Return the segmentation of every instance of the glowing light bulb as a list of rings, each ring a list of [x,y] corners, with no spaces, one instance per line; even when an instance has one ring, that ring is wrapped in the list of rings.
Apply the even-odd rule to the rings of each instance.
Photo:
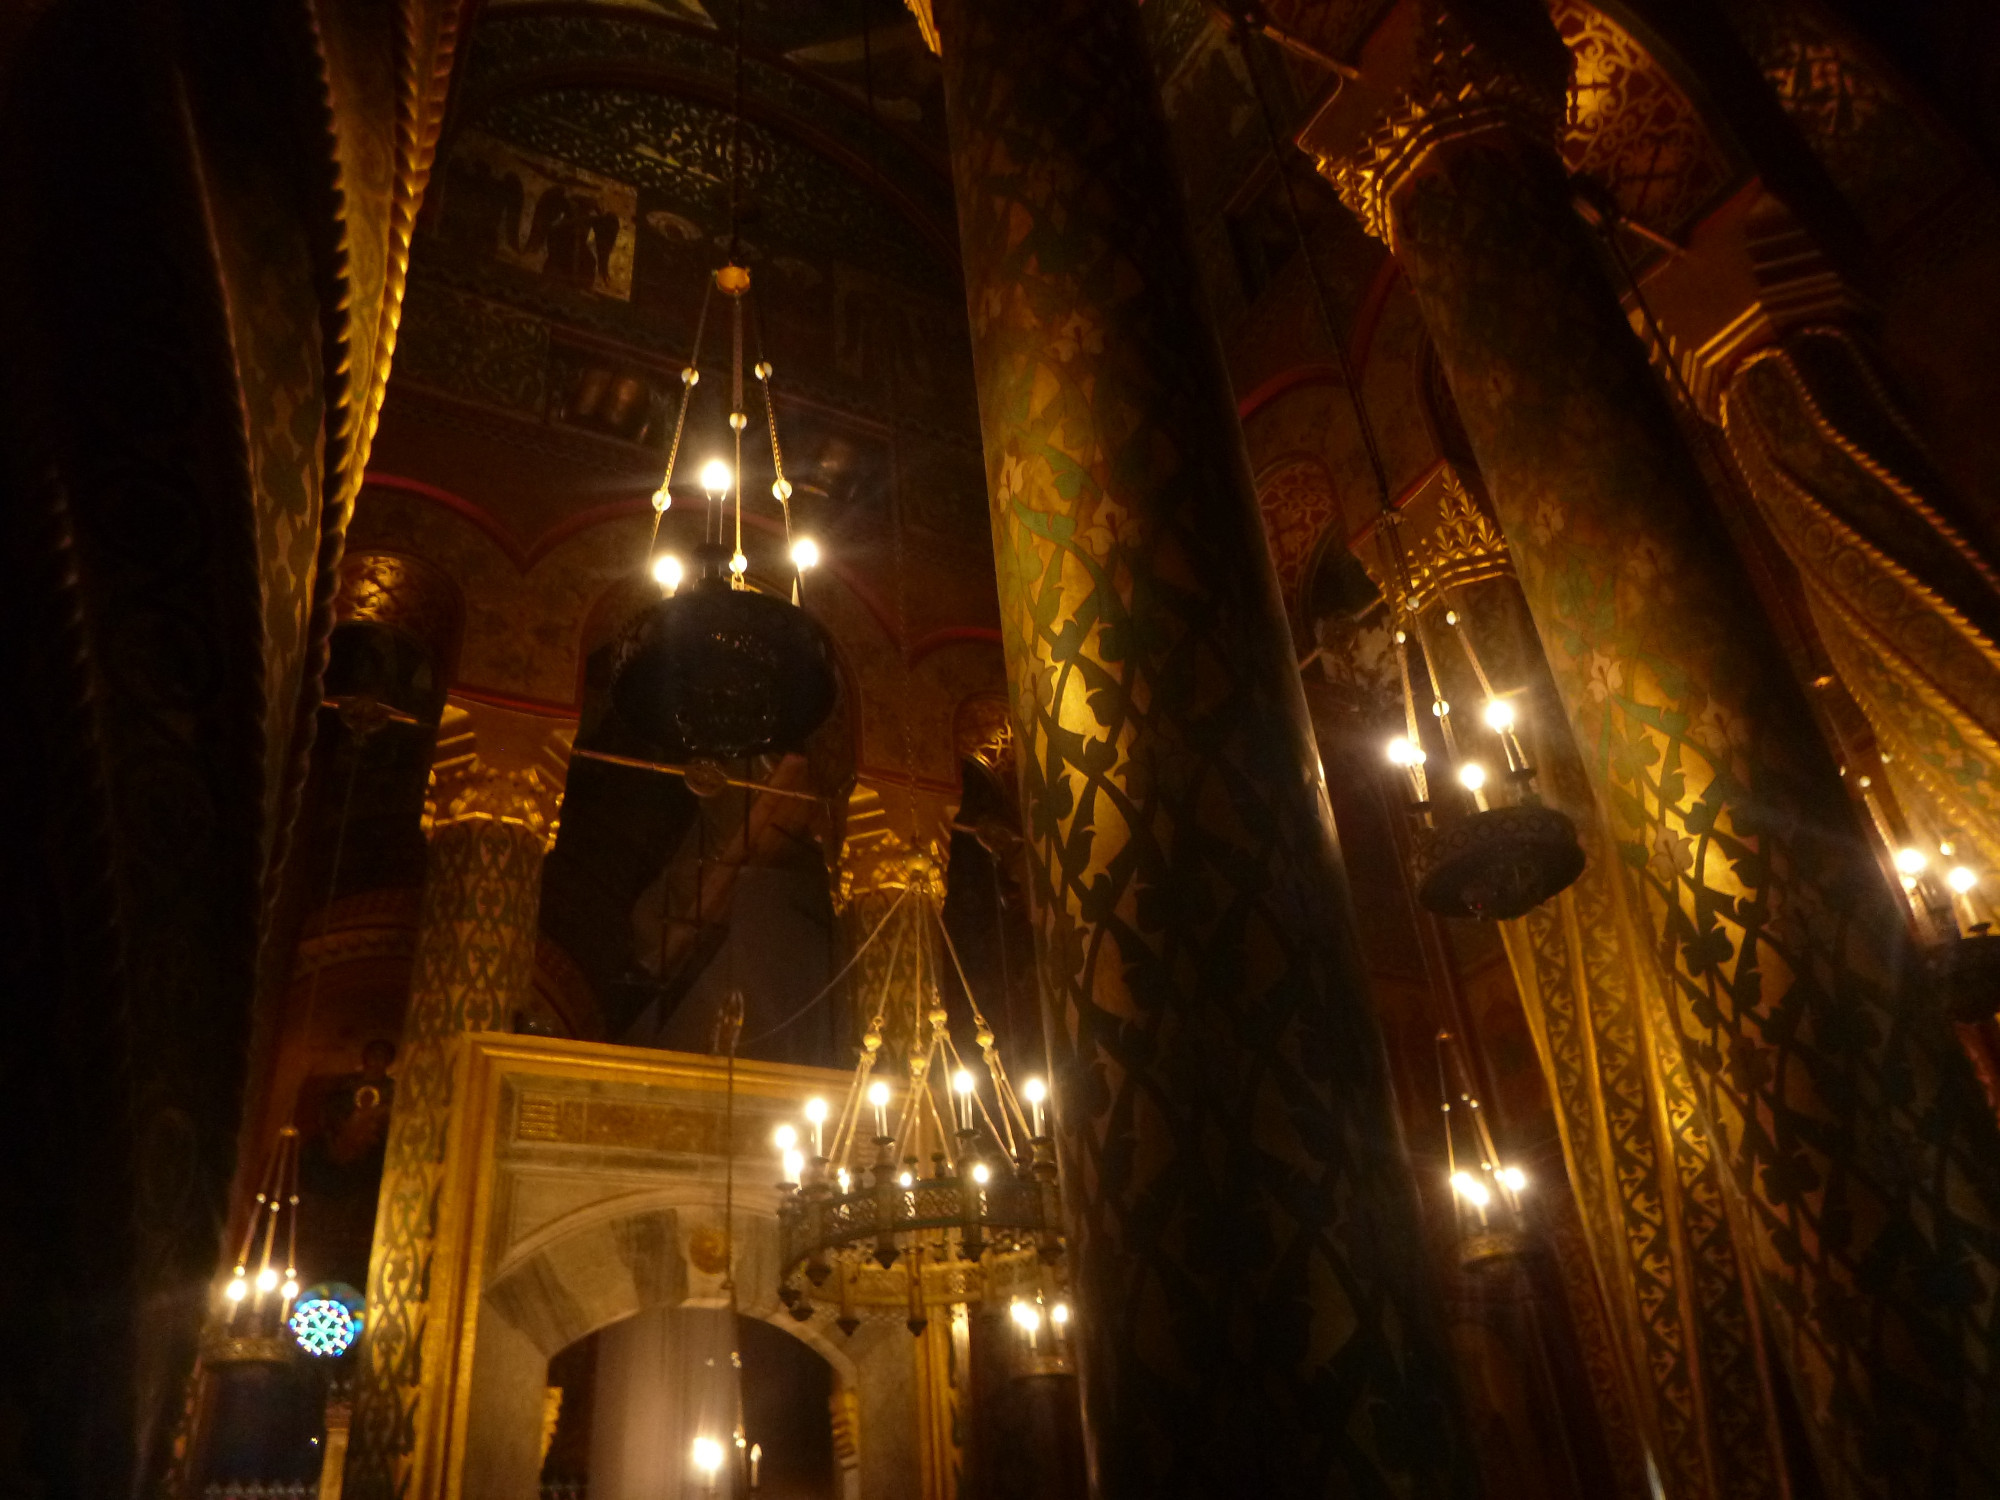
[[[1491,1193],[1484,1183],[1469,1173],[1461,1171],[1452,1174],[1450,1181],[1453,1188],[1460,1196],[1475,1207],[1483,1209],[1491,1202]]]
[[[795,1149],[784,1151],[782,1159],[783,1181],[787,1183],[797,1183],[801,1180],[804,1162],[804,1155]]]
[[[973,1093],[976,1083],[974,1076],[969,1070],[961,1068],[954,1073],[952,1082],[955,1092],[962,1096],[968,1096]]]
[[[228,1284],[225,1295],[233,1302],[241,1302],[248,1293],[248,1283],[243,1275],[239,1272]]]
[[[802,536],[795,540],[791,549],[791,558],[796,568],[801,571],[807,570],[819,564],[821,556],[817,543],[811,538]]]
[[[1039,1078],[1030,1078],[1024,1084],[1022,1092],[1029,1104],[1032,1118],[1032,1133],[1036,1138],[1045,1135],[1045,1102],[1049,1094],[1045,1083]]]
[[[1427,758],[1426,753],[1409,739],[1398,737],[1390,741],[1387,748],[1387,756],[1391,763],[1399,767],[1408,768],[1424,764]]]
[[[974,1163],[971,1173],[972,1179],[976,1185],[985,1186],[991,1179],[991,1170],[985,1162]]]
[[[733,554],[729,562],[729,568],[732,574],[740,577],[747,572],[747,556],[739,551]]]
[[[289,1302],[297,1299],[301,1290],[299,1282],[294,1277],[286,1280],[280,1289],[284,1300]]]
[[[1527,1177],[1523,1170],[1517,1167],[1510,1166],[1501,1169],[1498,1174],[1500,1181],[1512,1192],[1517,1194],[1523,1191],[1527,1184]]]
[[[729,491],[733,478],[730,466],[718,457],[707,462],[700,472],[700,481],[705,492],[711,500],[719,500]]]
[[[782,1124],[774,1130],[773,1141],[776,1148],[781,1154],[790,1152],[798,1145],[798,1134],[794,1127],[788,1124]]]
[[[1458,779],[1468,790],[1478,791],[1482,789],[1486,781],[1486,773],[1482,765],[1476,762],[1468,762],[1459,769]]]
[[[836,1176],[841,1194],[845,1194],[851,1191],[851,1178],[849,1172],[844,1167],[837,1170]]]
[[[889,1101],[890,1095],[890,1090],[886,1082],[878,1080],[870,1084],[867,1097],[871,1105],[878,1109],[885,1108]]]
[[[256,1289],[261,1293],[269,1293],[277,1288],[279,1280],[277,1270],[266,1266],[257,1275],[255,1282]]]
[[[1511,705],[1500,699],[1493,699],[1487,704],[1484,714],[1486,725],[1496,732],[1504,732],[1513,728],[1515,721],[1515,715]]]
[[[703,1436],[695,1438],[692,1445],[692,1458],[695,1467],[711,1478],[719,1471],[724,1459],[724,1450],[721,1443],[710,1437]]]
[[[1066,1326],[1070,1316],[1070,1311],[1067,1303],[1058,1301],[1049,1309],[1049,1317],[1052,1324],[1059,1328]]]
[[[808,1100],[804,1108],[805,1116],[812,1127],[813,1135],[813,1153],[816,1158],[825,1156],[823,1142],[823,1127],[829,1113],[829,1109],[826,1099],[815,1097]]]
[[[662,554],[655,558],[652,567],[652,575],[657,583],[668,590],[676,590],[682,581],[684,574],[683,566],[679,558],[671,554]]]
[[[1953,892],[1960,895],[1967,894],[1978,885],[1979,877],[1977,873],[1963,865],[1952,869],[1947,878],[1948,883]]]
[[[1893,863],[1900,874],[1913,877],[1922,873],[1928,862],[1927,856],[1919,849],[1907,846],[1896,851]]]
[[[1042,1315],[1038,1306],[1021,1300],[1016,1300],[1011,1305],[1010,1313],[1013,1320],[1024,1332],[1031,1335],[1039,1330],[1042,1320]]]
[[[906,1189],[912,1187],[914,1182],[913,1174],[910,1171],[906,1170],[899,1174],[898,1179],[899,1184]]]

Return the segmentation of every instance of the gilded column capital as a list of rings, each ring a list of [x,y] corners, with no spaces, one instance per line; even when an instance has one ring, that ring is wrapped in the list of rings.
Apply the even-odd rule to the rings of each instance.
[[[577,727],[574,721],[453,700],[445,710],[425,802],[424,829],[431,836],[444,827],[475,821],[523,827],[550,846],[556,837],[570,751]]]
[[[1544,12],[1525,13],[1516,5],[1485,0],[1406,0],[1386,17],[1363,49],[1360,76],[1344,82],[1299,135],[1298,142],[1371,234],[1389,244],[1392,234],[1391,201],[1400,189],[1442,145],[1494,131],[1507,131],[1554,146],[1566,115],[1571,56]]]
[[[933,797],[918,792],[911,807],[912,793],[906,787],[878,786],[864,781],[857,783],[849,795],[844,834],[837,868],[836,903],[840,910],[874,895],[897,894],[912,888],[940,903],[944,895],[945,864],[939,832],[949,821],[944,807]]]

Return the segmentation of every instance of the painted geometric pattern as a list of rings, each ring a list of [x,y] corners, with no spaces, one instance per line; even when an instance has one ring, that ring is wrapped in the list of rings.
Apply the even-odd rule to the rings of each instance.
[[[940,7],[967,282],[1044,978],[1055,1036],[1085,1390],[1100,1493],[1113,1500],[1186,1495],[1464,1494],[1468,1482],[1441,1344],[1423,1295],[1414,1194],[1392,1116],[1289,644],[1226,384],[1203,307],[1132,4],[1042,0],[1004,8],[963,2]]]
[[[1573,172],[1590,174],[1610,190],[1623,214],[1663,234],[1676,235],[1729,184],[1732,166],[1691,101],[1635,38],[1595,8],[1578,0],[1551,0],[1550,13],[1573,57],[1569,117],[1562,141],[1563,158]]]
[[[368,1320],[343,1492],[357,1500],[390,1500],[403,1494],[421,1423],[420,1403],[445,1394],[422,1386],[430,1335],[426,1304],[453,1093],[452,1043],[463,1032],[506,1029],[512,1008],[529,993],[545,840],[525,827],[485,818],[442,824],[433,834],[370,1270]]]
[[[1728,1170],[1733,1212],[1835,1494],[1988,1493],[2000,1484],[2000,1330],[2000,1136],[1954,1039],[1917,983],[1895,898],[1879,878],[1827,753],[1611,293],[1550,156],[1488,136],[1432,157],[1397,203],[1397,241],[1493,493],[1619,859],[1641,895],[1642,939],[1665,966],[1667,1035],[1686,1067],[1708,1138]]]

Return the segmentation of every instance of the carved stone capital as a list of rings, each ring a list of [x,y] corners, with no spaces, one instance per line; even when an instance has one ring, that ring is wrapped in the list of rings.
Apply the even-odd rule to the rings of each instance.
[[[1298,142],[1371,234],[1388,244],[1392,235],[1391,204],[1399,188],[1444,144],[1491,132],[1508,131],[1553,148],[1566,114],[1570,54],[1544,12],[1489,0],[1407,0],[1386,18],[1363,48],[1360,76],[1345,82],[1300,134]]]
[[[454,700],[446,707],[426,799],[424,826],[428,835],[455,824],[485,821],[523,827],[550,845],[556,836],[576,722]]]

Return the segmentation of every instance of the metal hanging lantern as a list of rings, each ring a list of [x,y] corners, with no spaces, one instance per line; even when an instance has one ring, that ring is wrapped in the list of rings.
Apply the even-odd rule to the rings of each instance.
[[[1561,811],[1537,804],[1526,803],[1476,812],[1440,829],[1433,829],[1419,843],[1416,855],[1419,899],[1428,910],[1450,917],[1496,920],[1517,918],[1563,891],[1582,874],[1586,861],[1572,820]]]
[[[760,359],[752,371],[762,388],[774,478],[770,493],[779,510],[793,578],[790,600],[751,588],[743,537],[743,434],[750,421],[744,409],[744,305],[752,287],[750,271],[732,262],[714,272],[704,299],[663,478],[653,497],[655,520],[649,551],[651,570],[664,596],[627,630],[614,649],[611,701],[620,717],[670,762],[719,762],[796,749],[832,713],[837,692],[831,643],[800,603],[803,575],[820,557],[814,541],[793,533],[790,498],[771,395],[772,365]],[[691,571],[675,555],[656,551],[693,393],[700,380],[698,362],[711,299],[718,290],[730,301],[733,338],[729,419],[735,463],[713,458],[702,468],[701,483],[707,498],[701,541],[694,549]]]
[[[837,695],[831,648],[824,631],[802,608],[752,589],[731,587],[727,551],[718,545],[698,549],[696,580],[643,614],[616,645],[612,702],[622,719],[672,761],[731,760],[796,749],[830,715]]]
[[[1542,802],[1534,787],[1535,771],[1518,736],[1514,702],[1494,689],[1459,612],[1446,609],[1443,622],[1457,638],[1486,702],[1482,725],[1506,761],[1505,781],[1515,789],[1512,804],[1490,800],[1501,795],[1464,731],[1455,725],[1424,624],[1424,608],[1446,591],[1512,573],[1505,543],[1454,476],[1449,476],[1437,531],[1415,570],[1403,551],[1394,518],[1385,530],[1399,616],[1406,624],[1395,632],[1406,733],[1389,744],[1389,759],[1405,773],[1418,822],[1413,851],[1418,901],[1440,916],[1486,920],[1516,919],[1575,883],[1587,863],[1572,818]],[[1439,734],[1464,800],[1451,817],[1433,802],[1409,658],[1413,644],[1421,653]]]

